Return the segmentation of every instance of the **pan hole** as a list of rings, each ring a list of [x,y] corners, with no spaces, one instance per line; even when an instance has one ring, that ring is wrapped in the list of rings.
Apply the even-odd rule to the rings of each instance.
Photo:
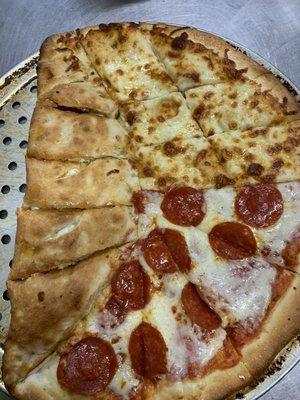
[[[10,137],[5,137],[3,140],[3,144],[6,145],[7,145],[11,144],[12,140]]]
[[[1,119],[0,120],[0,127],[3,127],[5,125],[5,121]]]
[[[6,194],[10,192],[10,187],[7,185],[3,185],[5,186],[2,186],[1,190],[2,194]]]
[[[25,193],[27,186],[25,183],[23,184],[21,184],[19,188],[19,190],[21,193]]]
[[[18,109],[20,106],[20,102],[16,101],[12,104],[12,108],[14,109]]]
[[[24,116],[23,116],[19,118],[18,121],[19,124],[25,124],[27,122],[27,118]]]
[[[7,210],[1,210],[0,213],[0,219],[6,219],[8,214]]]
[[[10,260],[9,265],[10,268],[12,268],[12,266],[13,260]]]
[[[10,236],[6,234],[7,235],[3,235],[1,239],[1,242],[4,244],[9,244],[11,240],[11,237]]]
[[[37,91],[37,86],[35,85],[31,87],[30,90],[31,93],[36,93]]]
[[[0,322],[2,319],[2,313],[0,313]],[[0,345],[3,350],[3,344],[1,343]]]
[[[9,297],[8,290],[5,290],[3,293],[3,299],[7,301],[9,301]]]
[[[12,171],[17,169],[17,163],[15,162],[10,162],[8,166],[8,169]]]
[[[19,147],[22,149],[26,149],[27,145],[28,142],[25,140],[24,140],[20,142]]]

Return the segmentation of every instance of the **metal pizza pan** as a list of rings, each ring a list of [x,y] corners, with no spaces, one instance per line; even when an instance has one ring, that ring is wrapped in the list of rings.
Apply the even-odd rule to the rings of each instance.
[[[12,262],[16,229],[16,210],[21,204],[26,187],[25,164],[25,157],[30,120],[35,105],[37,88],[36,83],[36,67],[39,53],[35,53],[12,69],[0,79],[0,236],[1,240],[0,245],[0,362],[3,354],[3,343],[7,334],[10,318],[10,305],[6,285],[6,281]],[[268,391],[288,373],[300,360],[300,336],[295,338],[283,349],[263,375],[243,391],[236,394],[232,399],[256,400]],[[220,36],[223,39],[273,73],[287,88],[290,92],[299,97],[300,91],[288,78],[275,67],[252,51],[237,43]],[[6,390],[0,376],[0,398],[11,399]]]

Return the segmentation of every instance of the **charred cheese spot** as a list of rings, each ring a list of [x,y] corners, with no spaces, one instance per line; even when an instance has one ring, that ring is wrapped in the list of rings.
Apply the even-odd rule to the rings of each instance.
[[[185,49],[188,43],[188,34],[185,32],[184,31],[181,35],[173,39],[171,43],[172,48],[176,50],[181,50]]]
[[[163,146],[163,153],[167,156],[171,157],[183,152],[184,152],[184,149],[181,147],[176,145],[174,142],[168,141]]]
[[[253,176],[259,176],[263,173],[264,167],[261,165],[257,163],[254,163],[250,164],[247,171],[249,175]]]
[[[225,186],[234,184],[234,181],[225,175],[221,174],[217,176],[216,175],[215,182],[215,188],[218,189],[223,188]]]

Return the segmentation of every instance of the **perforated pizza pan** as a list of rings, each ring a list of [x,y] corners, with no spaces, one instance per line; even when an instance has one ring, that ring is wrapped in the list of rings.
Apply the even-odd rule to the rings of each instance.
[[[11,266],[13,254],[16,229],[16,208],[20,206],[26,189],[25,164],[25,157],[30,120],[36,100],[36,66],[38,58],[38,52],[15,67],[0,79],[0,241],[0,359],[3,354],[3,344],[8,330],[10,315],[10,305],[5,282]],[[239,393],[232,398],[238,399],[256,400],[272,387],[294,367],[300,359],[300,336],[292,341],[277,357],[266,373],[243,392]],[[277,76],[286,87],[295,95],[299,95],[300,91],[281,72],[257,55],[238,44],[226,38],[222,38],[239,50],[246,54]],[[10,399],[1,380],[0,378],[0,399]]]

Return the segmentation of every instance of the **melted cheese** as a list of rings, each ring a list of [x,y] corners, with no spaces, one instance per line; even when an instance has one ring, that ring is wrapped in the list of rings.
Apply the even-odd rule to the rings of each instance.
[[[263,229],[254,229],[254,232],[259,244],[260,248],[267,247],[271,250],[267,258],[270,261],[283,266],[283,260],[281,256],[281,252],[285,247],[287,242],[295,236],[300,234],[300,182],[291,182],[289,183],[284,183],[277,185],[282,195],[284,204],[284,210],[283,214],[276,224]]]
[[[189,365],[196,364],[200,368],[212,359],[219,349],[222,348],[226,333],[222,328],[220,328],[212,332],[208,340],[204,338],[200,327],[193,325],[183,310],[181,303],[181,294],[184,287],[188,282],[187,278],[181,273],[163,274],[162,283],[162,287],[160,291],[154,293],[149,304],[146,307],[143,313],[143,319],[155,327],[162,335],[168,349],[167,356],[167,365],[170,376],[174,379],[179,379],[187,375]]]
[[[250,319],[257,323],[263,318],[271,299],[272,288],[276,275],[276,270],[264,260],[260,259],[251,258],[238,261],[228,261],[217,256],[211,248],[206,234],[194,228],[190,228],[185,234],[186,239],[193,264],[193,268],[189,275],[189,279],[201,289],[207,300],[222,318],[224,324],[236,322],[244,322]]]

